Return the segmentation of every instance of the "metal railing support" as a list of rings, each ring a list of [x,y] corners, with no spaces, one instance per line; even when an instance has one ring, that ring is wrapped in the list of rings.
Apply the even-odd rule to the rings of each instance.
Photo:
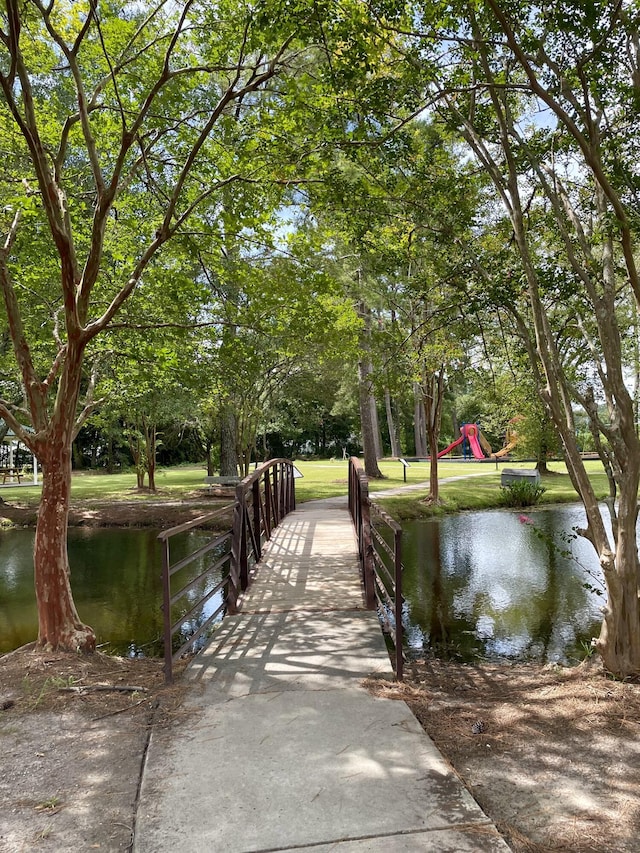
[[[383,623],[395,647],[395,671],[397,680],[402,680],[404,659],[403,654],[403,635],[402,614],[403,610],[401,545],[402,529],[391,517],[370,500],[368,479],[356,456],[349,459],[349,510],[356,531],[366,606],[370,609],[378,609],[378,614],[384,614]],[[387,531],[387,538],[393,537],[393,548],[389,545],[382,533],[383,529]],[[391,611],[392,619],[387,615]]]
[[[402,620],[403,612],[402,579],[402,530],[398,527],[394,532],[394,557],[395,579],[395,598],[394,602],[395,624],[395,643],[394,641],[396,660],[396,677],[400,682],[403,678],[403,667],[404,663],[403,648],[403,624]]]
[[[224,608],[229,589],[233,584],[230,574],[230,532],[214,533],[208,541],[193,552],[173,563],[171,562],[170,547],[173,537],[201,526],[229,513],[232,505],[228,504],[218,510],[161,532],[158,536],[161,547],[163,599],[164,653],[165,682],[170,683],[173,677],[173,665],[177,658],[188,649],[193,647],[193,643],[211,627]],[[183,641],[178,649],[174,651],[173,646],[174,637],[180,631],[183,621],[187,619],[208,601],[225,590],[224,600],[196,629],[190,637]],[[220,552],[209,566],[196,577],[189,580],[179,590],[171,590],[171,577],[208,554],[216,551]],[[221,579],[210,588],[195,603],[185,597],[200,583],[212,574]],[[189,608],[176,622],[172,624],[172,608],[175,603],[186,600],[184,607]]]
[[[269,539],[278,521],[295,507],[295,487],[292,461],[284,459],[275,459],[263,464],[236,486],[235,502],[217,511],[161,532],[158,537],[162,548],[162,568],[165,675],[167,682],[172,681],[172,666],[177,657],[193,646],[194,640],[203,635],[223,610],[230,615],[239,610],[239,598],[251,583],[251,568],[261,559],[263,543]],[[177,534],[200,526],[223,512],[228,514],[233,507],[232,527],[196,551],[172,565],[170,557],[170,540]],[[225,590],[224,601],[177,650],[173,652],[173,641],[183,622],[214,595]],[[197,559],[218,546],[226,550],[223,556],[199,576],[177,591],[171,590],[171,577]],[[189,612],[172,625],[171,607],[212,571],[219,572],[225,568],[223,578],[196,603],[189,602]]]
[[[293,482],[293,464],[290,460],[279,458],[264,463],[237,485],[231,553],[231,575],[238,578],[238,593],[245,591],[249,586],[251,579],[251,568],[262,557],[262,546],[271,536],[273,530],[284,516],[295,507],[295,491],[288,488],[289,481]],[[234,599],[229,601],[229,612],[238,612],[238,594]]]

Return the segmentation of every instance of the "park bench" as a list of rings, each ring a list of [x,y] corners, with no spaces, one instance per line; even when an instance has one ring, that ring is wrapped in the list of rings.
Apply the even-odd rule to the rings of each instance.
[[[240,477],[236,476],[206,476],[204,479],[205,484],[207,484],[210,491],[215,485],[224,486],[236,486],[240,481]]]
[[[0,467],[0,473],[2,476],[2,483],[3,485],[7,483],[7,479],[11,483],[15,477],[20,484],[23,476],[24,476],[21,468],[2,466],[4,467]]]
[[[537,470],[527,469],[518,469],[504,468],[501,473],[501,485],[503,486],[511,484],[516,482],[523,481],[529,482],[537,486],[540,482],[540,475]]]

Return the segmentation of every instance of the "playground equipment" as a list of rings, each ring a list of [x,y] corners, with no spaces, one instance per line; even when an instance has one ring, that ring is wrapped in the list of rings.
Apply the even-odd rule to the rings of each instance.
[[[517,415],[508,422],[505,438],[506,443],[505,446],[494,454],[491,454],[492,458],[498,459],[504,457],[513,449],[514,449],[518,441],[518,434],[514,426],[516,424],[523,419],[522,416]]]
[[[475,459],[500,459],[508,455],[511,450],[517,445],[518,435],[513,425],[522,420],[522,416],[517,416],[509,421],[506,432],[506,444],[502,449],[494,453],[489,443],[481,431],[479,424],[462,424],[460,428],[460,437],[453,442],[447,447],[438,453],[438,458],[446,455],[462,443],[462,453],[464,459],[470,458],[471,454]]]
[[[447,454],[462,443],[463,458],[467,458],[469,448],[474,458],[479,459],[484,459],[492,454],[490,446],[482,434],[478,424],[462,424],[460,427],[460,437],[443,450],[438,453],[438,459]]]

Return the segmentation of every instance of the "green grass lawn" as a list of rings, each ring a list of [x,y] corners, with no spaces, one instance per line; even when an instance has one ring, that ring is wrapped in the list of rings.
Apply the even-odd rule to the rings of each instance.
[[[485,472],[483,477],[469,477],[448,482],[449,477],[459,476],[458,472],[450,474],[439,465],[441,506],[435,508],[425,505],[421,500],[428,494],[428,487],[422,496],[410,495],[383,497],[376,499],[390,514],[399,519],[408,519],[466,510],[475,510],[495,508],[502,505],[502,495],[499,471]],[[541,479],[541,485],[546,489],[539,502],[540,506],[577,501],[578,497],[569,478],[564,463],[553,463],[549,466],[553,473]],[[586,466],[597,496],[601,499],[608,494],[608,483],[600,462],[588,461]],[[533,464],[516,465],[520,468],[534,468]],[[469,474],[478,472],[472,471],[470,465]]]
[[[75,472],[72,481],[72,502],[77,503],[96,504],[121,501],[165,501],[191,499],[205,493],[204,479],[206,472],[204,465],[190,465],[157,470],[156,479],[158,494],[137,491],[135,472],[111,474],[88,472]],[[467,462],[446,460],[439,463],[440,493],[443,503],[438,513],[500,506],[500,470],[505,467],[534,468],[533,463],[503,463],[497,466],[492,462]],[[344,460],[296,461],[296,466],[303,476],[296,480],[296,495],[299,502],[320,498],[344,495],[347,491],[348,465]],[[400,496],[375,499],[396,517],[410,518],[434,513],[420,501],[428,494],[429,462],[412,463],[406,470],[406,485],[424,484],[424,489]],[[572,501],[577,499],[563,463],[552,463],[550,467],[556,473],[542,481],[546,491],[541,500],[542,504]],[[386,459],[379,462],[384,479],[370,482],[371,492],[387,491],[405,486],[403,465],[395,460]],[[33,506],[39,504],[40,486],[7,486],[0,488],[0,495],[6,502]],[[607,492],[607,483],[600,462],[586,462],[598,495],[604,497]]]

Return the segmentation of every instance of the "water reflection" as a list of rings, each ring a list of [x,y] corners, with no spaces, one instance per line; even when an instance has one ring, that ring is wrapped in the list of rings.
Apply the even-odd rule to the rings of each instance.
[[[143,530],[78,528],[69,531],[69,554],[73,595],[81,619],[94,628],[98,644],[106,644],[109,651],[130,656],[161,654],[163,632],[161,566],[160,550],[155,531]],[[33,530],[0,530],[0,654],[36,639],[37,623],[33,576]],[[172,622],[176,622],[221,579],[218,575],[211,575],[197,583],[172,610]],[[194,550],[210,537],[204,532],[193,531],[172,540],[172,563]],[[220,606],[221,594],[217,593],[184,621],[183,629],[188,635]],[[218,553],[212,552],[174,576],[174,588],[182,587],[216,561]],[[176,637],[179,646],[183,639]]]
[[[527,513],[536,527],[522,522],[518,513],[503,511],[478,512],[407,524],[403,538],[404,588],[407,603],[405,618],[409,650],[415,654],[430,653],[470,661],[479,658],[569,662],[583,657],[592,636],[598,636],[603,599],[588,587],[596,587],[601,579],[598,561],[592,547],[581,538],[567,544],[563,538],[574,526],[584,524],[584,510],[575,506]]]

